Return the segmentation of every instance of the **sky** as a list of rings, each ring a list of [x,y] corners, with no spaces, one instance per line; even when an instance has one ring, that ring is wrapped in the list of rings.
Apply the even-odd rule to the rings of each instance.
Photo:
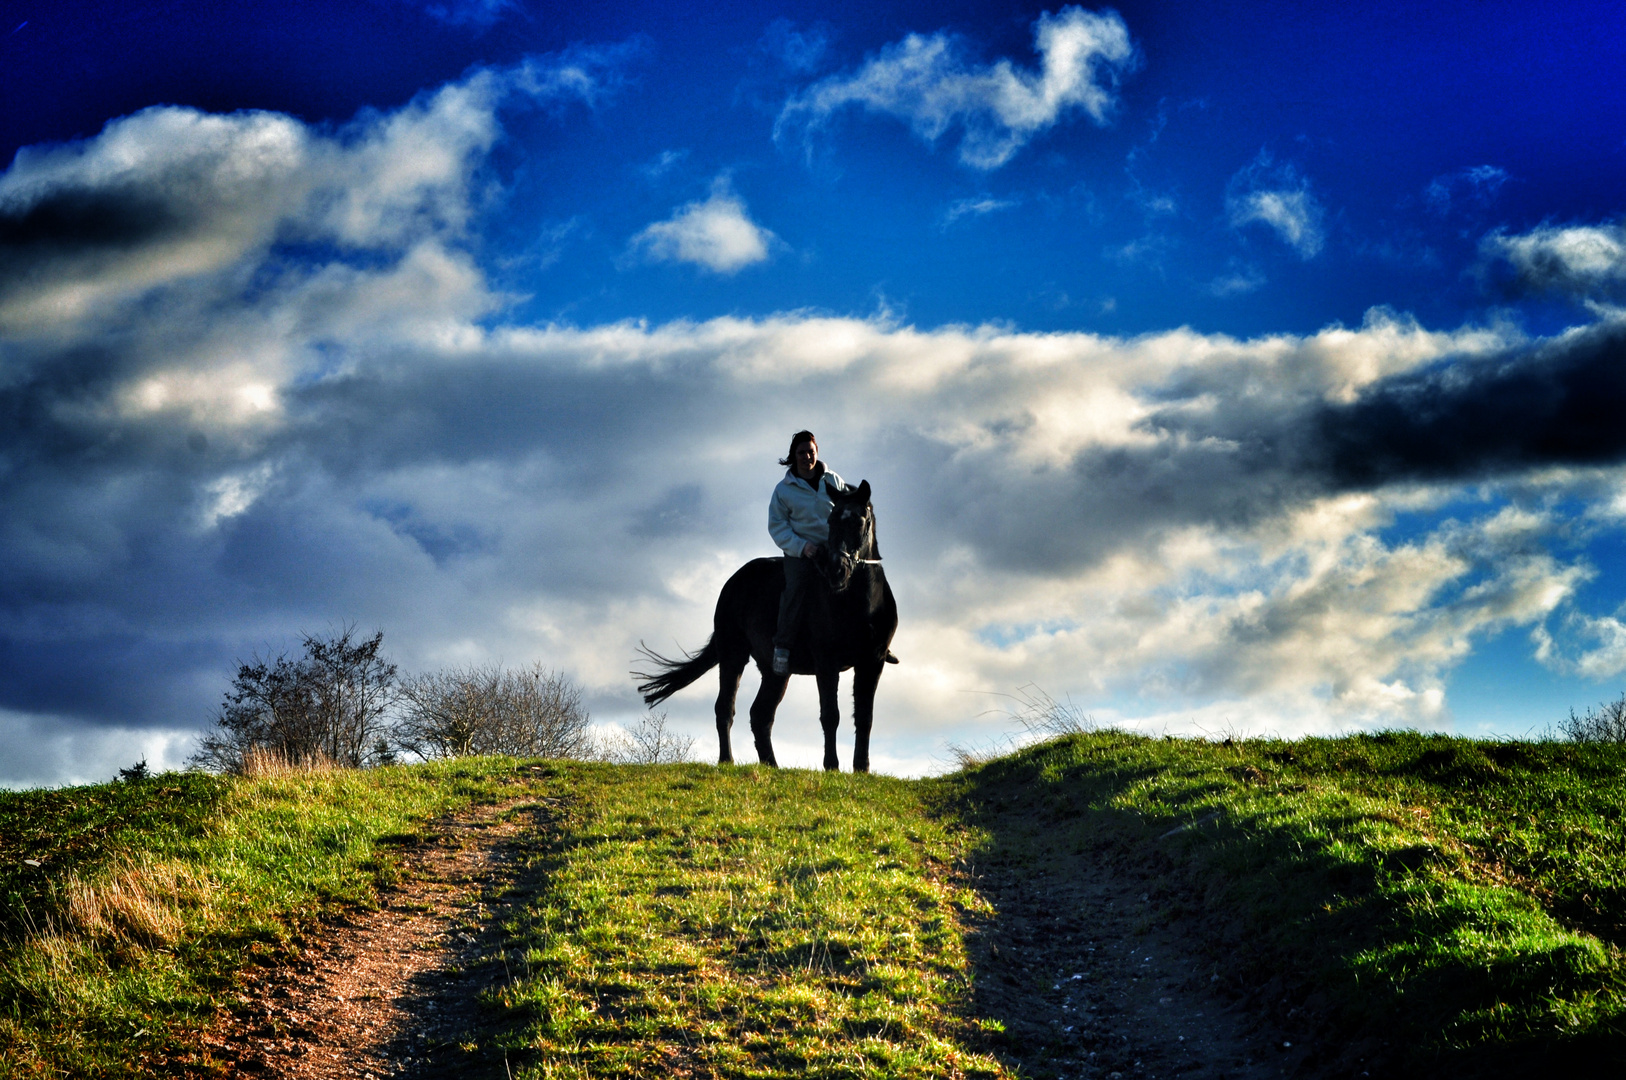
[[[704,644],[718,588],[747,559],[773,554],[765,510],[792,432],[812,428],[830,468],[870,484],[901,625],[878,697],[872,757],[881,771],[920,776],[1009,737],[1025,701],[1043,694],[1100,723],[1165,734],[1297,736],[1402,727],[1479,736],[1531,736],[1626,689],[1626,39],[1618,5],[1569,3],[915,3],[540,4],[529,0],[342,0],[284,3],[3,0],[0,30],[0,786],[104,781],[135,762],[182,767],[242,659],[297,649],[302,634],[377,628],[401,670],[542,662],[579,682],[597,722],[630,726],[644,715],[630,673],[641,641],[667,654]],[[797,679],[774,732],[781,763],[816,767],[821,746],[811,679]],[[703,760],[716,754],[709,678],[664,706]]]

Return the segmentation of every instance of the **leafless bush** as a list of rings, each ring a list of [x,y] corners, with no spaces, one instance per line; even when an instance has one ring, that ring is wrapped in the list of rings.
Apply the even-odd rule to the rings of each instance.
[[[593,745],[581,690],[563,673],[552,671],[537,663],[528,668],[513,670],[491,665],[426,673],[403,680],[400,695],[402,707],[395,733],[397,745],[425,759],[491,754],[502,754],[525,757],[582,758],[592,755]]]
[[[663,764],[689,761],[695,739],[670,730],[667,726],[667,715],[664,711],[647,714],[630,730],[617,733],[605,739],[599,751],[606,761],[619,764]]]
[[[380,655],[383,631],[361,640],[352,626],[327,637],[304,635],[304,655],[295,660],[282,653],[270,661],[258,658],[241,666],[219,710],[215,730],[203,736],[191,763],[214,770],[241,773],[253,754],[269,752],[293,764],[321,758],[341,767],[360,767],[374,762],[379,754],[395,686],[397,668]]]
[[[1559,734],[1563,737],[1576,742],[1609,743],[1626,743],[1626,692],[1619,698],[1587,710],[1584,714],[1578,715],[1571,709],[1567,720],[1559,724]]]

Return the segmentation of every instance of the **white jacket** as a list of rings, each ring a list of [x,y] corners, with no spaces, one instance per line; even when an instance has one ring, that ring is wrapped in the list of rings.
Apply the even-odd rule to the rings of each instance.
[[[768,526],[769,532],[776,545],[790,557],[801,557],[805,543],[825,544],[828,539],[828,519],[834,502],[826,492],[827,486],[841,492],[846,486],[838,475],[826,468],[818,482],[818,488],[796,476],[792,467],[774,489],[769,505]]]

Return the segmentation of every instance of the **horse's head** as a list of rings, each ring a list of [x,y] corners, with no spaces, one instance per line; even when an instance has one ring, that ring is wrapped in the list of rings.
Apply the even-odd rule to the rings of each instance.
[[[874,515],[870,500],[870,487],[866,479],[856,488],[843,493],[831,492],[833,506],[828,520],[829,534],[827,543],[828,561],[826,577],[833,591],[843,593],[850,585],[856,568],[865,563],[878,561],[880,557],[876,543]]]

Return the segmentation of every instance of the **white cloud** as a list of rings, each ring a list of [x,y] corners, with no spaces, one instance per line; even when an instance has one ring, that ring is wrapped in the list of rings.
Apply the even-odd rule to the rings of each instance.
[[[789,19],[779,18],[770,23],[758,43],[758,48],[787,72],[803,75],[813,72],[819,67],[828,51],[829,35],[822,28],[799,30]]]
[[[710,194],[706,200],[689,203],[678,209],[670,219],[652,224],[635,236],[631,242],[631,250],[649,261],[689,262],[721,274],[732,274],[747,266],[767,260],[772,246],[777,239],[773,233],[752,221],[743,202],[733,190],[726,176],[719,176],[713,181]]]
[[[1231,272],[1219,276],[1209,282],[1206,290],[1212,295],[1220,298],[1247,294],[1255,291],[1266,283],[1266,278],[1257,268],[1250,266],[1232,268]]]
[[[1008,199],[998,199],[987,196],[959,199],[945,211],[942,220],[942,226],[946,227],[965,217],[980,217],[992,213],[1015,208],[1020,204],[1020,200]]]
[[[1274,230],[1280,239],[1307,261],[1319,253],[1325,241],[1323,226],[1325,212],[1311,192],[1309,182],[1289,164],[1274,165],[1268,153],[1262,152],[1254,162],[1237,173],[1230,182],[1226,199],[1226,209],[1231,226],[1239,230],[1251,224],[1263,224]]]
[[[788,100],[775,124],[775,138],[782,138],[797,124],[816,128],[844,109],[853,106],[903,119],[921,137],[933,143],[953,126],[961,126],[960,160],[970,167],[987,170],[1003,165],[1034,136],[1056,124],[1073,109],[1082,110],[1098,124],[1106,124],[1116,104],[1117,79],[1132,68],[1136,58],[1126,25],[1116,12],[1094,13],[1070,6],[1053,16],[1044,12],[1035,24],[1035,49],[1041,59],[1038,72],[1019,69],[1005,58],[985,67],[969,64],[955,39],[942,32],[928,36],[913,34],[883,49],[853,74],[827,77]]]
[[[650,162],[641,168],[643,175],[651,181],[658,180],[664,176],[687,159],[690,153],[688,148],[674,150],[670,149],[663,151]]]
[[[455,26],[468,25],[484,28],[493,25],[509,11],[519,7],[515,0],[432,0],[422,5],[424,11],[435,19]]]
[[[1443,216],[1450,213],[1456,203],[1465,197],[1471,206],[1487,207],[1510,178],[1506,171],[1492,165],[1479,165],[1465,168],[1433,179],[1425,190],[1425,203],[1435,213]]]
[[[249,510],[264,492],[274,472],[269,462],[243,472],[223,475],[203,485],[204,504],[199,511],[199,524],[206,529],[218,527],[222,520],[236,517]]]
[[[118,778],[119,769],[129,768],[144,760],[153,772],[182,768],[195,743],[195,730],[187,728],[144,729],[121,727],[86,727],[66,718],[18,713],[0,709],[0,745],[6,752],[0,756],[0,788],[21,789],[72,784],[104,783]]]
[[[1568,675],[1577,675],[1590,680],[1612,679],[1626,671],[1626,625],[1617,614],[1594,617],[1581,612],[1571,612],[1567,618],[1553,626],[1544,624],[1536,626],[1532,633],[1536,659],[1551,670]]]
[[[1514,627],[1562,631],[1588,569],[1561,546],[1560,495],[1621,489],[1620,469],[1514,470],[1520,481],[1418,471],[1411,460],[1352,483],[1330,431],[1381,451],[1385,419],[1359,409],[1426,390],[1436,412],[1453,399],[1421,378],[1449,363],[1455,382],[1490,387],[1532,347],[1504,328],[1433,331],[1381,310],[1357,327],[1242,339],[1182,329],[1130,338],[805,315],[569,327],[508,324],[478,265],[460,248],[474,171],[493,131],[468,92],[433,94],[338,139],[284,117],[173,115],[151,129],[132,123],[0,177],[0,190],[29,207],[56,193],[148,207],[183,177],[200,216],[40,262],[39,289],[0,330],[8,362],[3,404],[37,424],[1,430],[0,639],[29,677],[0,703],[0,761],[45,723],[107,774],[128,731],[206,721],[237,656],[343,620],[386,629],[389,651],[407,669],[457,662],[544,660],[585,683],[597,719],[614,723],[639,711],[628,674],[637,642],[694,647],[704,640],[718,587],[747,558],[770,553],[764,509],[788,432],[811,426],[834,468],[874,484],[883,550],[905,619],[881,690],[876,759],[898,770],[929,769],[945,739],[975,740],[991,694],[1034,682],[1099,714],[1150,723],[1235,722],[1277,730],[1324,731],[1356,723],[1443,722],[1446,677],[1478,639]],[[781,715],[782,761],[818,763],[812,689],[797,683]],[[671,702],[671,719],[710,752],[711,690],[696,687]],[[105,294],[67,314],[39,298],[73,287],[72,262]],[[735,198],[724,184],[665,223],[675,253],[687,224]],[[725,268],[748,246],[697,226],[700,263]],[[327,237],[321,261],[292,263],[267,236]],[[1545,342],[1531,367],[1560,373],[1585,334]],[[77,778],[56,749],[4,779]],[[177,132],[180,167],[142,141]],[[1392,536],[1399,514],[1428,524]],[[241,160],[219,148],[271,147]]]
[[[1109,247],[1103,254],[1123,263],[1143,265],[1162,273],[1164,259],[1177,245],[1177,241],[1167,234],[1153,232],[1136,238],[1120,246]]]
[[[496,108],[507,99],[596,101],[616,83],[616,67],[631,53],[622,49],[573,50],[553,57],[531,58],[504,70],[483,69],[388,113],[366,112],[334,134],[323,134],[286,115],[253,110],[218,116],[183,107],[154,107],[112,122],[94,139],[60,146],[22,149],[0,180],[0,216],[27,221],[73,220],[73,235],[0,254],[0,328],[68,334],[76,322],[158,286],[217,274],[263,254],[278,241],[312,241],[374,251],[457,242],[470,217],[470,175],[497,136]]]
[[[1611,293],[1626,283],[1626,226],[1612,225],[1543,226],[1522,234],[1491,233],[1481,243],[1481,254],[1485,259],[1506,261],[1523,285],[1535,289],[1567,292],[1583,296]]]

